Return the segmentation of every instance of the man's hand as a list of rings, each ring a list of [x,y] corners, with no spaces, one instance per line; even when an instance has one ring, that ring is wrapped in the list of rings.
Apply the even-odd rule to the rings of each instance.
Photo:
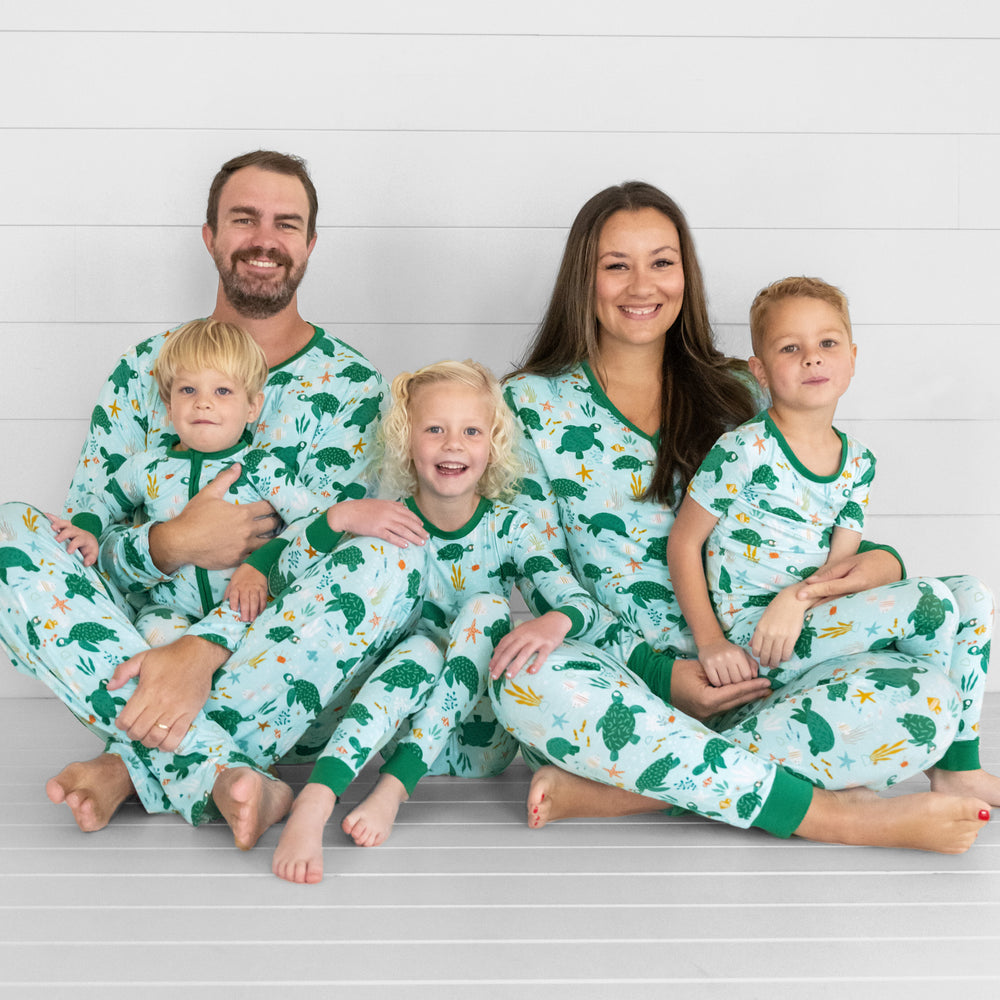
[[[142,742],[145,746],[171,752],[177,749],[194,718],[204,705],[210,692],[212,675],[229,657],[229,651],[214,643],[192,636],[183,636],[171,644],[146,650],[119,665],[108,685],[108,690],[117,690],[133,677],[138,677],[138,686],[116,719],[116,724],[130,739]]]
[[[901,568],[898,560],[890,553],[884,550],[871,550],[850,556],[835,563],[826,565],[805,580],[796,591],[797,598],[813,607],[830,599],[840,597],[898,581],[901,576]]]
[[[677,659],[674,664],[671,676],[670,703],[682,712],[700,721],[706,721],[713,716],[766,696],[770,691],[770,681],[760,677],[715,688],[710,684],[703,668],[698,661]]]
[[[193,563],[206,569],[226,569],[238,566],[253,551],[262,546],[281,521],[270,504],[262,500],[247,504],[233,504],[225,500],[228,489],[240,476],[242,467],[237,464],[222,472],[195,495],[176,518],[154,525],[149,532],[150,552],[154,563],[161,572],[168,575],[173,574],[180,566]]]

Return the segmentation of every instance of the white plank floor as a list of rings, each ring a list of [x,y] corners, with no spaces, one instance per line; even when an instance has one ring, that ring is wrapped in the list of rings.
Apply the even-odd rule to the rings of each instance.
[[[497,780],[427,779],[404,810],[388,844],[373,850],[355,848],[332,823],[326,836],[326,878],[320,886],[294,887],[270,876],[270,856],[278,835],[271,830],[253,852],[239,853],[221,824],[193,830],[175,817],[149,817],[131,803],[99,834],[81,835],[66,810],[48,803],[42,785],[64,762],[98,752],[97,741],[49,698],[3,699],[5,749],[0,778],[0,997],[74,998],[166,995],[272,997],[285,986],[300,996],[329,996],[341,985],[354,997],[508,998],[541,988],[551,998],[630,997],[715,997],[727,990],[745,998],[938,998],[946,984],[1000,983],[1000,809],[969,854],[956,858],[902,851],[832,847],[773,838],[691,818],[640,817],[624,821],[572,821],[531,832],[522,821],[528,771],[519,761]],[[1000,694],[991,694],[984,720],[984,763],[1000,771]],[[373,779],[361,777],[353,802]],[[303,779],[303,769],[288,769],[292,782]]]

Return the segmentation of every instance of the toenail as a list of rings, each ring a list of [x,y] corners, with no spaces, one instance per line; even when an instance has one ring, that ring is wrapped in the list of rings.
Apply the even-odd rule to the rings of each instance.
[[[979,811],[978,818],[985,822],[990,820],[990,814],[989,810],[984,809]]]

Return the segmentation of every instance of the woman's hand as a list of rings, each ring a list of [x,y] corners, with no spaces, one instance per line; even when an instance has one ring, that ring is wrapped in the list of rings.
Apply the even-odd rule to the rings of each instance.
[[[883,550],[871,550],[863,553],[858,553],[823,567],[805,580],[796,591],[797,598],[812,607],[832,598],[836,598],[896,582],[901,578],[901,567],[899,561],[890,552]]]
[[[349,532],[354,535],[377,537],[404,549],[411,543],[423,545],[429,536],[420,519],[403,502],[371,499],[341,501],[327,510],[327,520],[331,530],[338,532]]]
[[[677,659],[674,664],[671,676],[670,704],[688,716],[703,722],[720,713],[728,711],[750,702],[764,698],[770,691],[770,682],[762,677],[714,688],[710,683],[699,661]]]
[[[501,639],[496,648],[489,664],[490,677],[495,680],[506,671],[508,677],[513,678],[533,656],[534,660],[527,669],[528,674],[536,674],[544,664],[549,654],[563,642],[572,624],[568,616],[557,611],[551,611],[539,617],[522,623]]]

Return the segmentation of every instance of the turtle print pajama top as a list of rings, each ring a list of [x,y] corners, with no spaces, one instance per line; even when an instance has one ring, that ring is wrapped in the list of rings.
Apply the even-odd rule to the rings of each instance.
[[[123,760],[144,806],[151,811],[175,810],[194,823],[214,813],[209,795],[219,768],[244,764],[266,774],[270,763],[288,754],[303,760],[323,747],[367,672],[412,628],[424,556],[414,547],[405,552],[386,546],[355,574],[309,544],[306,533],[313,517],[293,524],[281,539],[285,546],[271,575],[272,593],[281,588],[294,561],[297,580],[248,627],[225,666],[215,674],[211,695],[175,754],[149,749],[126,739],[114,722],[136,682],[110,693],[106,683],[119,663],[149,648],[133,623],[134,611],[122,592],[168,582],[148,557],[148,526],[112,526],[102,536],[102,564],[108,568],[110,580],[66,553],[41,511],[19,502],[0,507],[0,636],[17,668],[39,678]],[[380,375],[357,352],[317,328],[305,349],[271,370],[253,443],[295,471],[299,483],[314,493],[317,507],[365,494],[356,479],[367,463],[387,393]],[[103,494],[112,474],[129,456],[158,445],[169,428],[166,414],[151,372],[165,335],[146,340],[120,360],[99,398],[66,507],[67,518],[87,509],[87,494]],[[363,619],[341,600],[349,578],[365,594]],[[218,642],[218,608],[187,631]]]
[[[499,756],[498,765],[488,769],[496,774],[516,753],[516,743],[499,728],[491,716],[468,715],[486,694],[489,662],[497,642],[510,630],[508,601],[515,582],[530,581],[544,607],[564,613],[571,621],[569,637],[591,630],[607,613],[576,581],[571,570],[555,557],[529,514],[500,502],[481,499],[473,517],[459,530],[445,532],[427,520],[410,497],[405,502],[421,519],[430,536],[426,544],[426,571],[421,582],[422,610],[413,632],[370,675],[319,759],[310,780],[326,784],[340,797],[371,753],[382,748],[398,729],[401,733],[381,771],[395,775],[411,793],[461,720],[463,741]],[[363,561],[363,552],[352,539],[339,545],[338,557]]]
[[[163,447],[130,456],[110,476],[103,495],[90,494],[80,503],[87,511],[74,514],[72,522],[100,538],[103,530],[112,524],[133,524],[140,509],[148,521],[165,521],[177,517],[192,497],[220,473],[235,464],[241,464],[241,476],[228,490],[227,499],[234,503],[250,503],[262,499],[270,502],[286,525],[317,513],[317,495],[297,483],[294,470],[276,455],[251,446],[248,433],[243,440],[228,449],[208,454],[191,449],[176,451],[177,435],[167,435]],[[233,570],[207,570],[188,564],[150,588],[148,597],[154,606],[146,605],[142,608],[143,633],[153,646],[173,638],[161,623],[174,620],[175,614],[185,628],[208,615],[220,602]],[[216,617],[216,641],[231,650],[247,627],[235,613]],[[274,538],[252,554],[249,562],[266,576],[283,549],[285,543]]]
[[[671,507],[642,499],[654,469],[658,436],[644,434],[616,410],[586,363],[556,377],[521,375],[511,380],[505,394],[524,431],[529,470],[519,503],[533,512],[542,531],[553,533],[552,547],[564,547],[579,582],[616,616],[616,627],[566,643],[518,692],[511,684],[491,685],[498,717],[517,738],[529,759],[553,763],[591,779],[623,787],[737,826],[757,825],[785,837],[795,831],[809,805],[812,784],[833,788],[864,784],[882,788],[935,763],[954,740],[962,723],[963,694],[944,670],[895,651],[837,656],[807,671],[767,697],[713,719],[710,727],[684,715],[661,696],[669,692],[669,656],[695,657],[697,651],[671,589],[666,562],[666,540],[675,515]],[[981,650],[992,622],[992,601],[985,592],[958,613],[962,621],[975,621]],[[574,669],[567,664],[589,659],[590,670]]]

